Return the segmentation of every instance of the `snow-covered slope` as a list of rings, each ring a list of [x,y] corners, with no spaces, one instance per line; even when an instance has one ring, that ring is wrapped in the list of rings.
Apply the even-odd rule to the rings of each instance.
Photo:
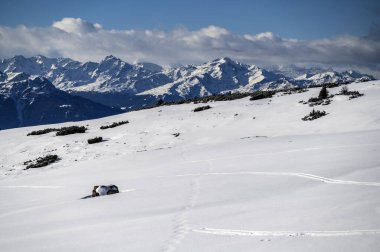
[[[123,106],[130,109],[153,104],[160,98],[170,101],[179,99],[196,97],[227,92],[248,92],[263,89],[277,89],[298,86],[308,86],[327,83],[344,83],[358,81],[372,80],[374,77],[354,72],[345,72],[341,73],[330,70],[315,68],[309,69],[292,66],[279,68],[273,68],[269,71],[253,65],[243,64],[227,58],[221,58],[199,65],[190,65],[173,68],[166,68],[150,63],[142,63],[130,64],[111,55],[103,59],[100,63],[92,62],[81,63],[70,59],[54,58],[48,58],[41,56],[29,58],[19,56],[9,59],[0,60],[0,72],[24,72],[28,74],[40,75],[48,79],[59,89],[79,95],[110,106]]]
[[[0,72],[0,129],[17,127],[61,122],[68,121],[76,121],[97,118],[116,114],[122,111],[118,109],[114,109],[92,101],[85,99],[81,97],[73,96],[63,91],[59,90],[51,83],[47,79],[37,76],[30,76],[24,73],[11,73],[13,72],[3,73]]]
[[[78,123],[76,125],[88,125],[88,133],[58,137],[53,133],[37,136],[25,136],[33,130],[48,128],[41,126],[0,131],[0,223],[0,251],[279,251],[376,251],[380,246],[380,157],[380,80],[349,85],[350,90],[357,90],[365,95],[351,101],[345,96],[335,96],[330,105],[314,107],[329,114],[314,121],[302,121],[301,118],[310,112],[311,108],[298,102],[318,95],[319,89],[311,89],[307,92],[289,95],[276,94],[272,99],[251,101],[247,98],[233,101],[210,103],[211,109],[196,113],[191,111],[201,104],[189,104],[159,107]],[[57,154],[61,160],[44,168],[24,170],[23,162],[47,154]],[[87,199],[79,199],[91,193],[92,187],[100,184],[115,184],[122,190],[120,194]],[[100,126],[127,119],[129,124],[101,131]],[[101,135],[106,141],[91,145],[87,144],[87,139]],[[329,93],[336,94],[340,88],[332,88]],[[48,127],[72,125],[67,123]],[[177,138],[173,133],[181,133]]]

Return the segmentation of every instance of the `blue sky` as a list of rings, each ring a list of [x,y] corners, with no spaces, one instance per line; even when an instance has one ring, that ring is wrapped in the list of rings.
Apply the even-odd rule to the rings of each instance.
[[[229,57],[241,62],[265,67],[271,65],[287,65],[332,67],[339,70],[350,69],[358,70],[373,74],[380,79],[380,0],[258,0],[195,0],[131,1],[67,0],[63,1],[53,0],[0,0],[0,58],[9,58],[15,55],[34,56],[39,54],[51,57],[66,57],[81,61],[99,61],[111,54],[129,62],[151,62],[167,66],[175,66],[187,64],[198,64],[221,57]]]
[[[275,1],[267,0],[187,0],[140,1],[112,0],[108,1],[90,0],[85,1],[73,0],[58,1],[54,0],[2,0],[0,11],[0,24],[13,27],[22,24],[28,26],[49,26],[55,21],[60,20],[65,17],[78,17],[93,23],[100,23],[106,29],[155,29],[168,31],[182,25],[191,30],[195,30],[210,25],[220,26],[239,34],[245,33],[252,34],[270,31],[283,37],[301,39],[310,39],[325,38],[348,34],[359,36],[366,35],[371,24],[380,22],[380,1],[376,0],[280,0]]]

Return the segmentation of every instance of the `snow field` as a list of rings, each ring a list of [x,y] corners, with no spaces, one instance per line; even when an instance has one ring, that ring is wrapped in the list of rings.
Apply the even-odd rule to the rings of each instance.
[[[50,127],[42,126],[0,131],[0,251],[7,251],[269,251],[374,251],[380,247],[380,157],[380,81],[350,84],[350,89],[362,92],[365,96],[352,100],[337,95],[330,105],[316,107],[328,111],[327,116],[308,123],[300,119],[313,109],[297,102],[318,94],[319,89],[311,89],[305,93],[273,97],[265,100],[251,101],[247,98],[235,101],[210,103],[212,109],[197,113],[190,111],[201,104],[189,104],[155,108],[85,122],[60,124],[53,127],[68,125],[88,125],[88,133],[57,137],[52,133],[39,136],[25,136],[29,131]],[[44,168],[24,170],[23,162],[52,152],[61,157],[60,161]],[[81,200],[80,198],[91,193],[93,185],[114,184],[119,186],[120,194]],[[99,126],[122,120],[130,120],[129,124],[101,131]],[[101,135],[106,141],[92,145],[87,144],[86,139]],[[328,90],[336,94],[340,87]],[[171,135],[180,132],[178,138]]]

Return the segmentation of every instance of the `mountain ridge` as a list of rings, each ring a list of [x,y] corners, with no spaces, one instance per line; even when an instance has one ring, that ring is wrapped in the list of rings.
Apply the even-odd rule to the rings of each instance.
[[[255,65],[244,64],[227,57],[220,58],[197,65],[187,65],[171,68],[167,68],[151,63],[129,63],[111,55],[107,56],[99,62],[81,62],[65,58],[48,58],[41,55],[28,58],[19,55],[9,59],[0,60],[0,71],[7,73],[12,72],[24,72],[31,75],[39,75],[48,79],[59,89],[109,106],[124,107],[127,111],[148,105],[152,105],[160,99],[171,101],[181,99],[185,99],[229,92],[250,92],[259,90],[304,87],[329,83],[346,83],[371,80],[376,79],[372,76],[353,71],[338,72],[331,69],[315,68],[301,68],[294,66],[289,66],[281,68],[264,69]]]
[[[57,89],[50,81],[43,77],[35,75],[31,76],[25,73],[4,73],[0,72],[0,128],[2,129],[63,122],[68,121],[76,121],[97,118],[117,114],[123,112],[115,108],[111,108],[82,97],[74,96],[64,91]]]

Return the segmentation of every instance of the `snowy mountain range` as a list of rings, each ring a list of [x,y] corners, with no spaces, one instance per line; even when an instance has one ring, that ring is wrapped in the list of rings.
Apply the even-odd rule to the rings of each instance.
[[[119,113],[122,111],[120,109],[112,108],[106,106],[78,96],[74,96],[58,89],[48,80],[42,77],[36,76],[31,76],[24,73],[0,73],[0,129],[25,126],[55,123],[66,121],[75,121],[98,118]]]
[[[152,63],[142,63],[130,64],[111,55],[106,57],[100,62],[87,62],[83,63],[65,58],[49,58],[42,56],[37,56],[29,58],[18,56],[0,61],[0,72],[23,72],[30,75],[38,75],[46,78],[52,82],[58,89],[79,95],[110,106],[125,106],[135,108],[144,105],[144,100],[149,103],[157,100],[158,97],[170,100],[205,96],[227,92],[249,92],[262,89],[274,89],[299,86],[303,87],[327,83],[345,83],[359,81],[374,80],[372,76],[352,71],[342,72],[337,72],[330,69],[314,68],[308,69],[291,66],[274,69],[269,71],[254,65],[243,64],[228,58],[221,58],[199,65],[188,65],[175,68],[165,68]]]
[[[79,96],[110,107],[124,107],[126,111],[140,108],[146,106],[153,105],[160,99],[168,101],[205,96],[229,92],[250,92],[265,89],[276,89],[294,87],[305,87],[327,83],[346,83],[373,80],[372,76],[353,71],[337,72],[330,69],[314,68],[300,68],[295,66],[279,67],[270,70],[266,70],[254,65],[244,64],[225,57],[198,65],[189,65],[172,68],[165,68],[152,63],[139,63],[131,64],[111,55],[106,57],[100,62],[87,62],[83,63],[66,58],[48,58],[41,55],[29,58],[21,56],[0,60],[0,72],[9,77],[0,77],[2,82],[1,87],[3,96],[12,96],[10,86],[17,83],[13,78],[21,78],[23,82],[33,83],[34,87],[23,90],[23,94],[34,98],[35,94],[25,94],[39,88],[39,95],[46,91],[49,97],[52,93],[65,92],[65,97],[73,99],[69,94]],[[72,110],[69,114],[60,107],[52,115],[55,119],[48,120],[38,115],[29,122],[26,118],[30,116],[28,110],[24,111],[25,119],[20,119],[20,112],[18,112],[18,121],[10,125],[33,125],[39,122],[49,122],[86,119],[105,114],[113,114],[114,110],[104,107],[97,112],[81,111],[78,115]],[[15,117],[17,106],[9,102],[2,101],[1,110],[9,111],[12,106],[12,117]],[[26,81],[28,75],[41,77],[38,82],[30,80]],[[45,86],[38,87],[39,83],[50,87],[48,91]],[[51,82],[55,87],[48,85],[47,81]],[[74,105],[66,101],[65,105]]]

